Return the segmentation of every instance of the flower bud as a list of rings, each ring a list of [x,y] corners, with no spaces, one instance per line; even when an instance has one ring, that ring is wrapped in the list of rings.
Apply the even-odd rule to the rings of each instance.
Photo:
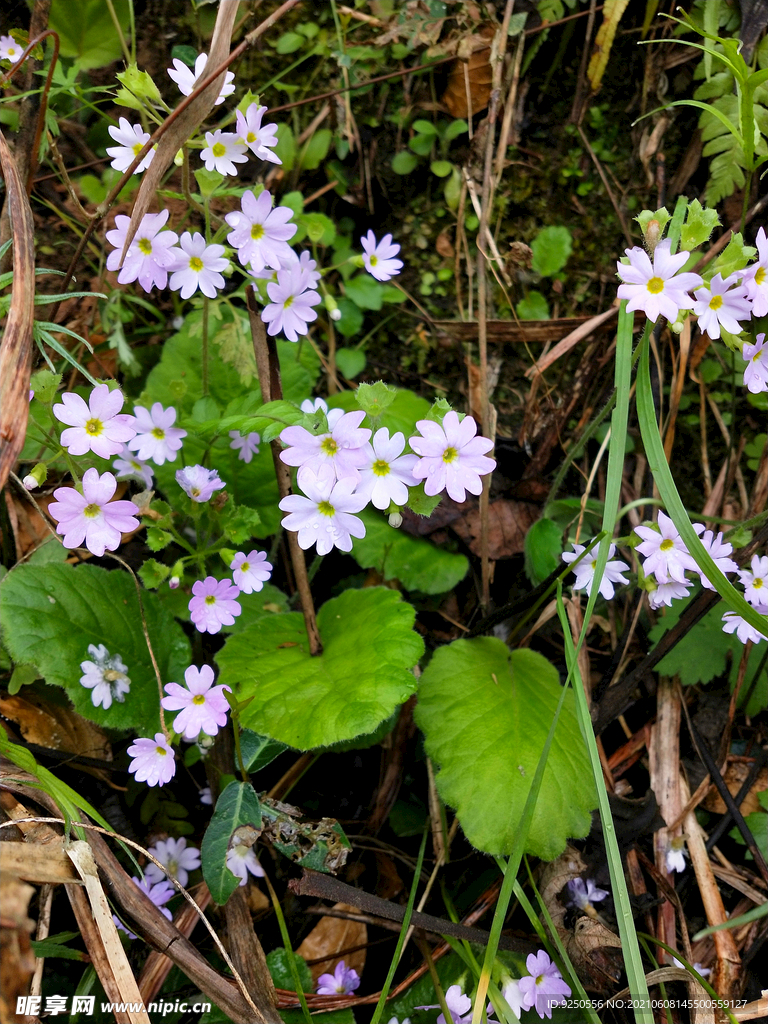
[[[333,321],[337,321],[341,319],[341,312],[338,307],[336,300],[329,292],[324,295],[324,306],[329,315],[329,318]]]
[[[403,519],[402,514],[398,512],[394,512],[389,515],[388,520],[390,526],[394,528],[398,528],[402,525]]]
[[[169,580],[169,589],[177,589],[180,584],[180,578],[177,576],[172,576]]]
[[[661,231],[661,226],[658,220],[654,218],[649,221],[645,229],[645,242],[650,254],[652,255],[660,239]]]
[[[35,465],[30,472],[23,479],[23,485],[29,491],[34,490],[45,482],[47,478],[47,466],[42,462]]]
[[[329,311],[329,316],[332,321],[336,322],[340,320],[342,316],[341,310],[337,308]]]

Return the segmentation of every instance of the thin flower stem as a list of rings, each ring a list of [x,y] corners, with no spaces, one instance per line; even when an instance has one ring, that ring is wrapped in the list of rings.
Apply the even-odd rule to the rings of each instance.
[[[277,919],[284,946],[287,956],[292,977],[294,982],[296,993],[299,999],[306,1024],[313,1024],[299,975],[283,912],[269,876],[265,873],[264,878]]]
[[[209,308],[210,300],[206,295],[203,300],[202,335],[202,396],[207,398],[209,390]]]

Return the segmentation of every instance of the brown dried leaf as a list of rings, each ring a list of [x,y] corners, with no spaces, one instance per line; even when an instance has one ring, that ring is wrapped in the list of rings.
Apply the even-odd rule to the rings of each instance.
[[[492,87],[492,71],[490,61],[490,47],[489,42],[495,32],[492,26],[485,26],[479,32],[463,38],[457,47],[458,59],[450,67],[447,87],[441,101],[454,118],[467,118],[481,111],[487,107]]]
[[[99,727],[67,708],[58,706],[33,694],[0,697],[0,713],[17,724],[26,741],[40,746],[108,761],[112,761],[112,750],[106,735]]]
[[[489,509],[489,556],[491,560],[510,557],[523,551],[525,535],[532,524],[540,515],[540,510],[535,506],[529,504],[506,499],[501,499],[491,503]],[[451,523],[451,527],[468,545],[473,554],[480,556],[480,511],[476,507]]]
[[[438,235],[436,242],[436,249],[439,255],[444,258],[453,258],[455,255],[455,250],[450,235],[449,229],[446,229]]]
[[[335,954],[354,946],[361,945],[367,942],[367,926],[360,922],[334,917],[323,917],[298,948],[297,952],[308,961],[328,957],[324,962],[310,965],[314,982],[324,973],[332,973],[337,963],[343,959],[348,968],[354,968],[360,975],[365,964],[366,950],[362,949],[336,957]],[[353,913],[359,913],[358,908],[344,903],[336,903],[333,909]]]
[[[739,808],[743,816],[759,811],[760,807],[758,794],[768,789],[768,769],[762,768],[758,774],[751,788],[745,797]],[[746,761],[730,761],[727,766],[723,778],[732,796],[736,796],[751,769],[751,764]],[[727,809],[721,796],[713,786],[702,804],[706,810],[719,814],[724,814]]]
[[[9,1022],[23,1019],[15,1014],[16,998],[28,994],[30,980],[35,968],[35,958],[30,945],[30,934],[35,924],[28,916],[29,901],[36,891],[33,887],[6,873],[0,877],[0,902],[4,926],[0,930],[0,1020]]]

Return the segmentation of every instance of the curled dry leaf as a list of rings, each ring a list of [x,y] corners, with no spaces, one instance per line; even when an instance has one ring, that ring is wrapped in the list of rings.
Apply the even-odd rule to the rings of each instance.
[[[367,940],[367,926],[360,922],[334,917],[324,917],[320,921],[304,939],[297,951],[307,961],[318,960],[324,957],[328,957],[317,964],[310,964],[310,970],[315,984],[322,973],[332,973],[337,963],[344,959],[346,967],[354,969],[360,975],[365,964],[366,950],[362,949],[347,953],[343,952],[351,947],[365,944]],[[332,909],[344,912],[359,913],[358,908],[344,903],[336,903]]]
[[[448,77],[448,84],[442,99],[443,104],[454,118],[467,118],[481,111],[487,107],[492,87],[492,71],[490,61],[490,41],[494,33],[493,26],[484,26],[480,31],[463,38],[457,47],[457,60],[451,65]]]

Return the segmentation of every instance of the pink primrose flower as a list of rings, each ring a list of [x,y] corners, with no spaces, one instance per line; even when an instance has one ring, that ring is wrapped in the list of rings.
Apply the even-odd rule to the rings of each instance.
[[[129,443],[128,447],[137,453],[140,460],[150,460],[160,466],[166,461],[175,462],[177,452],[182,446],[182,439],[187,436],[187,430],[173,426],[176,420],[176,409],[172,407],[164,409],[160,402],[155,402],[149,410],[138,405],[134,409],[134,426],[137,432],[136,436]]]
[[[248,594],[261,591],[265,582],[270,579],[273,566],[267,560],[266,553],[254,549],[247,556],[241,552],[236,553],[230,566],[233,576],[234,583],[240,588],[241,592]]]
[[[236,110],[236,124],[239,137],[257,158],[281,165],[282,161],[272,150],[278,144],[277,131],[278,127],[276,123],[262,124],[262,120],[268,109],[266,106],[260,106],[255,103],[250,103],[244,115],[240,110]]]
[[[148,786],[163,785],[171,780],[175,773],[175,753],[172,748],[167,742],[162,732],[157,732],[153,739],[147,738],[139,738],[127,748],[127,754],[133,758],[129,766],[129,772],[134,774],[137,782],[146,782]]]
[[[361,512],[368,500],[363,496],[352,493],[357,482],[349,476],[335,483],[328,472],[319,477],[307,473],[301,485],[307,496],[292,494],[282,499],[279,504],[281,510],[290,513],[281,521],[284,528],[298,533],[298,544],[305,550],[316,545],[318,555],[328,554],[335,546],[344,552],[352,549],[352,537],[361,538],[365,536],[365,525],[352,513]]]
[[[305,473],[319,475],[330,471],[335,479],[351,478],[356,482],[360,479],[358,470],[365,464],[367,457],[365,446],[371,435],[370,429],[359,427],[366,414],[361,409],[339,416],[331,429],[324,434],[313,435],[304,427],[297,425],[285,428],[280,435],[281,443],[288,446],[280,454],[281,461],[290,466],[299,467],[299,486],[304,490],[303,477]]]
[[[161,704],[167,711],[180,711],[174,721],[174,730],[188,740],[194,742],[202,731],[210,736],[215,736],[220,728],[226,724],[229,705],[223,691],[231,689],[224,685],[213,686],[214,678],[213,668],[204,664],[200,670],[191,665],[185,672],[186,688],[174,682],[166,684],[164,688],[168,695],[162,699]]]
[[[262,310],[261,319],[268,324],[267,332],[271,337],[282,331],[287,339],[294,342],[298,340],[298,336],[308,334],[308,323],[317,319],[317,314],[313,307],[322,302],[318,291],[308,286],[308,271],[302,268],[299,262],[285,269],[277,270],[276,281],[267,283],[267,294],[272,301]]]
[[[262,271],[266,266],[276,271],[282,269],[285,263],[295,260],[295,255],[287,241],[297,233],[297,225],[288,223],[293,216],[293,211],[284,205],[273,208],[271,193],[265,190],[256,197],[252,191],[246,191],[241,200],[241,210],[228,213],[224,219],[233,229],[227,236],[227,240],[238,252],[238,259],[243,266],[250,266],[252,271]]]
[[[417,421],[416,426],[422,436],[416,435],[409,440],[410,447],[421,457],[414,468],[413,475],[418,480],[425,479],[425,493],[430,496],[440,494],[444,489],[454,501],[463,502],[467,491],[478,496],[482,490],[481,476],[491,473],[495,469],[496,461],[484,454],[493,448],[493,441],[482,436],[476,436],[477,426],[473,417],[467,416],[460,422],[456,411],[450,410],[444,417],[442,426],[430,420]]]
[[[103,556],[105,550],[116,551],[122,540],[122,534],[134,531],[141,525],[134,516],[140,512],[134,502],[125,500],[110,501],[117,487],[116,479],[109,471],[100,476],[96,468],[89,468],[82,477],[82,493],[71,487],[58,488],[54,492],[55,501],[48,506],[48,512],[57,523],[57,533],[62,534],[64,546],[68,548],[80,547],[84,542],[90,552],[99,557]]]
[[[130,218],[121,214],[115,217],[116,228],[106,233],[107,240],[115,247],[107,259],[107,268],[112,271],[119,270],[118,279],[119,284],[127,284],[137,280],[143,289],[148,292],[155,286],[165,289],[168,279],[168,270],[173,268],[176,259],[174,247],[179,239],[175,232],[162,230],[170,215],[167,209],[157,214],[145,214],[131,242],[124,261],[121,266],[120,259],[127,236]]]
[[[702,278],[696,273],[677,273],[685,264],[690,254],[684,250],[673,256],[670,252],[671,244],[670,239],[663,239],[654,249],[653,264],[645,250],[638,246],[625,250],[630,264],[617,263],[618,274],[623,282],[618,289],[618,298],[628,300],[627,311],[642,310],[650,321],[655,323],[660,314],[672,323],[676,320],[681,309],[692,309],[693,301],[687,292],[704,284]]]
[[[381,282],[386,282],[399,273],[403,266],[402,261],[394,258],[400,250],[400,244],[393,244],[391,234],[387,234],[377,243],[373,232],[369,230],[366,236],[361,239],[361,244],[364,251],[363,262],[366,269],[375,279]]]
[[[721,327],[731,334],[740,334],[742,327],[738,320],[749,320],[751,315],[746,287],[739,280],[739,274],[733,273],[723,280],[721,273],[716,273],[709,284],[694,291],[695,300],[692,311],[697,315],[700,332],[707,334],[712,340],[721,337]]]
[[[200,632],[218,633],[223,625],[232,625],[236,616],[241,614],[241,606],[236,600],[241,591],[228,579],[218,580],[209,575],[204,581],[196,581],[192,586],[193,598],[188,602],[191,620]]]
[[[61,443],[71,455],[80,456],[90,451],[103,458],[108,458],[121,452],[125,443],[131,440],[136,434],[132,415],[119,413],[125,399],[119,388],[111,391],[105,383],[93,388],[87,404],[83,398],[74,393],[67,392],[62,395],[62,403],[53,406],[53,414],[60,421],[70,426],[62,432]]]
[[[418,460],[417,456],[412,454],[402,455],[405,445],[405,439],[402,432],[397,432],[390,438],[388,428],[380,428],[374,435],[371,443],[365,445],[366,460],[360,467],[360,482],[357,489],[358,493],[365,496],[377,509],[384,510],[389,508],[391,502],[401,506],[406,504],[408,497],[408,488],[417,485],[413,472]]]

